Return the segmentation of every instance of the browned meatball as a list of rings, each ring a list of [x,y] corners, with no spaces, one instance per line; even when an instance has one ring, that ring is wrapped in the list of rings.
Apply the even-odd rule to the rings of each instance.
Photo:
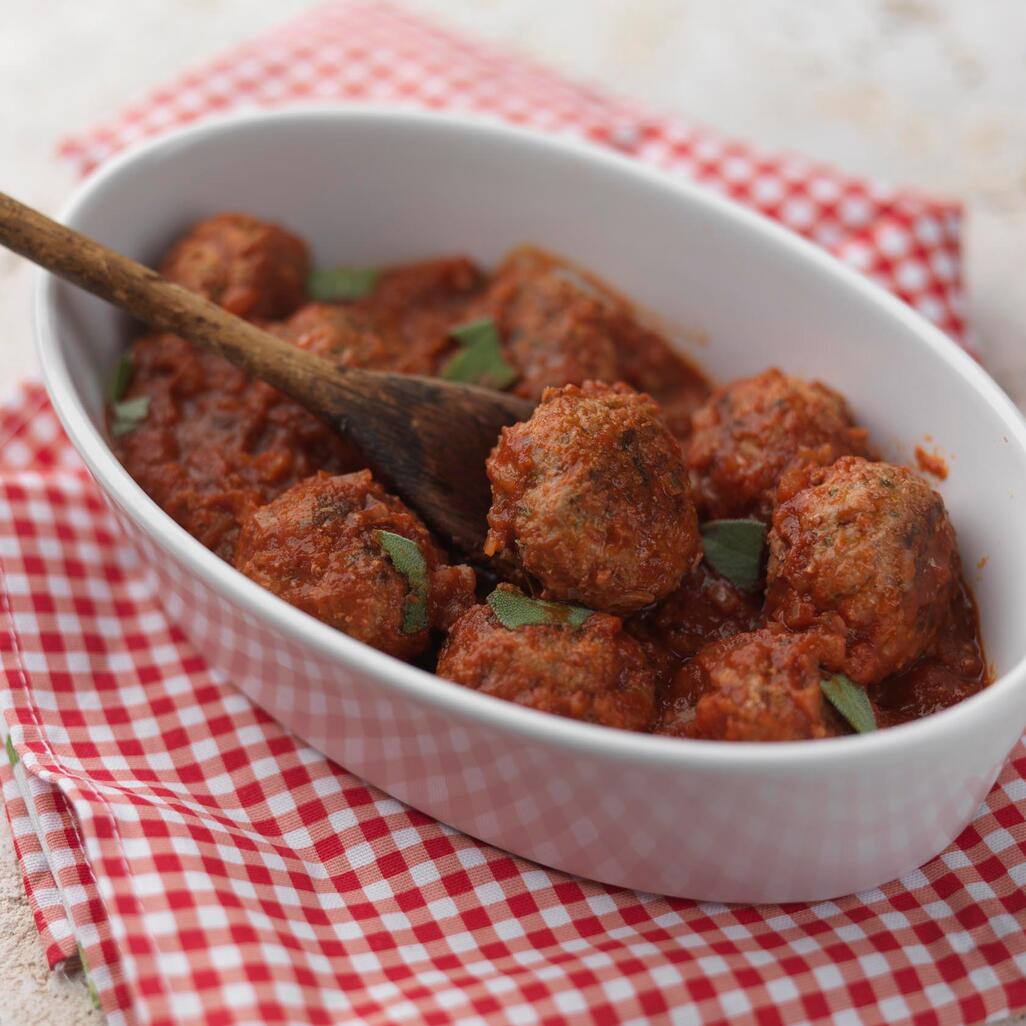
[[[546,387],[581,383],[590,379],[612,382],[620,378],[619,365],[610,310],[595,291],[587,288],[564,266],[542,251],[524,247],[512,251],[496,271],[486,294],[476,308],[478,315],[492,316],[505,343],[506,356],[521,375],[513,391],[528,398],[538,399]]]
[[[869,455],[866,430],[854,426],[842,396],[819,382],[808,382],[771,369],[751,378],[738,380],[716,391],[694,414],[687,454],[695,503],[701,520],[752,516],[768,522],[776,504],[778,487],[794,474],[811,465],[829,465],[843,455]]]
[[[254,511],[242,525],[234,564],[244,574],[298,608],[357,639],[400,658],[414,658],[430,644],[430,625],[445,627],[474,602],[475,577],[469,566],[450,567],[424,525],[400,500],[384,491],[366,470],[342,476],[318,474],[298,483],[272,502]],[[417,584],[398,570],[379,535],[383,530],[415,542],[426,564],[425,593],[418,594]]]
[[[906,668],[929,649],[958,589],[960,567],[955,536],[941,497],[910,469],[845,456],[830,468],[815,468],[808,473],[808,486],[777,507],[769,537],[767,614],[797,630],[815,623],[835,623],[847,632],[846,675],[863,684],[872,684]]]
[[[840,722],[822,694],[821,680],[840,666],[844,655],[844,637],[821,630],[792,635],[776,623],[757,631],[738,635],[707,646],[676,675],[654,732],[673,736],[734,741],[779,741],[821,738],[840,733]]]
[[[272,319],[287,316],[303,301],[310,260],[305,243],[282,228],[241,213],[223,213],[200,222],[170,250],[159,270],[165,277],[212,300],[240,317]]]
[[[504,341],[507,359],[521,374],[514,390],[527,398],[538,399],[545,387],[582,383],[586,380],[621,381],[653,395],[661,404],[672,431],[685,435],[690,428],[690,412],[708,396],[709,388],[703,376],[662,337],[639,321],[629,303],[599,278],[558,257],[529,245],[512,250],[496,271],[487,290],[473,308],[475,315],[493,317]]]
[[[302,306],[287,321],[271,326],[273,332],[298,347],[342,366],[375,369],[402,370],[407,347],[398,335],[369,316],[350,307],[337,304],[314,302]]]
[[[546,597],[576,602],[608,612],[629,612],[650,604],[672,591],[701,555],[696,517],[678,444],[662,420],[658,406],[647,396],[622,385],[588,384],[547,390],[530,420],[505,429],[486,466],[493,494],[485,552],[511,559],[543,586]]]
[[[620,618],[594,612],[581,626],[538,624],[509,629],[502,625],[488,605],[476,605],[455,623],[440,655],[436,672],[443,677],[501,699],[570,718],[631,730],[645,730],[654,712],[655,678],[638,643],[623,631]]]
[[[256,382],[224,359],[199,350],[177,335],[157,334],[139,339],[132,347],[132,381],[125,399],[148,399],[147,414],[131,432],[113,439],[113,448],[132,477],[172,517],[203,544],[228,561],[232,559],[241,519],[292,485],[320,469],[336,473],[356,469],[363,464],[357,452],[315,416],[262,382]]]

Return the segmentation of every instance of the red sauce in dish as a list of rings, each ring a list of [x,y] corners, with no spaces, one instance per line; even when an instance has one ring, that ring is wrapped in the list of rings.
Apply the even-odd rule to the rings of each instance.
[[[952,706],[982,689],[988,683],[988,670],[980,633],[978,612],[970,590],[962,583],[951,607],[948,619],[931,650],[907,670],[870,688],[869,694],[877,710],[878,723],[887,726],[923,717]]]
[[[916,446],[915,451],[916,462],[920,470],[933,476],[940,480],[946,480],[949,472],[946,461],[936,452],[929,452],[921,446]]]
[[[531,246],[518,247],[489,272],[459,254],[383,268],[311,274],[308,247],[295,233],[245,214],[225,213],[203,220],[176,242],[161,265],[164,274],[296,345],[342,366],[448,377],[462,348],[479,344],[513,391],[539,403],[529,420],[505,430],[486,466],[494,492],[487,546],[464,565],[434,538],[415,513],[371,477],[358,450],[283,395],[175,335],[147,335],[134,342],[111,409],[112,446],[130,473],[159,505],[203,544],[286,602],[374,647],[500,699],[605,726],[698,739],[761,741],[831,738],[853,729],[824,686],[841,674],[883,728],[929,715],[979,692],[989,680],[974,600],[961,575],[955,536],[941,497],[914,471],[881,462],[838,388],[771,369],[716,389],[612,287],[589,272]],[[709,544],[726,518],[745,521],[737,538],[767,540],[740,577],[736,552]],[[948,465],[919,446],[918,469],[943,480]]]

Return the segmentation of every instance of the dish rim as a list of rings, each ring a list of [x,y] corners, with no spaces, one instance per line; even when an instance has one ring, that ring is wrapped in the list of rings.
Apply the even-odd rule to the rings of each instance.
[[[915,748],[952,741],[1026,685],[1026,654],[982,691],[940,712],[887,729],[819,741],[747,743],[672,738],[626,731],[549,714],[481,694],[387,655],[305,614],[249,579],[207,549],[159,507],[129,475],[85,410],[61,353],[55,297],[58,279],[36,268],[34,284],[35,340],[44,383],[64,430],[91,473],[110,498],[157,545],[218,594],[251,616],[288,634],[292,641],[387,685],[415,701],[431,703],[442,714],[458,713],[486,728],[512,732],[545,743],[557,743],[571,750],[602,748],[607,755],[636,765],[654,763],[720,771],[792,772],[798,765],[824,768],[856,758],[891,758]],[[833,277],[867,303],[896,319],[970,388],[977,391],[1000,420],[1026,465],[1026,423],[1017,407],[975,360],[909,305],[801,236],[713,191],[586,140],[512,125],[490,116],[370,104],[329,104],[225,113],[143,141],[114,156],[78,185],[57,218],[73,226],[82,209],[122,174],[180,146],[242,127],[292,121],[387,121],[391,128],[438,126],[550,152],[558,158],[591,162],[671,195],[673,201],[693,204],[780,249],[806,273],[816,271]]]

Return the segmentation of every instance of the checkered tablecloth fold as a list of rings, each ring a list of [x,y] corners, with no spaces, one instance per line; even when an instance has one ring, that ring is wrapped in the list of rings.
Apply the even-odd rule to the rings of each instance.
[[[547,871],[467,838],[376,791],[294,739],[211,671],[161,607],[158,588],[124,544],[115,521],[63,435],[41,389],[30,384],[0,408],[0,694],[10,755],[0,778],[24,880],[51,965],[81,958],[101,1007],[112,1022],[158,1024],[325,1023],[498,1024],[729,1023],[974,1024],[1026,1007],[1026,753],[1019,746],[972,826],[934,863],[883,889],[813,906],[732,908],[619,891]],[[789,225],[896,292],[964,344],[958,207],[841,174],[798,158],[766,154],[714,132],[565,81],[544,68],[457,37],[384,5],[357,0],[327,5],[206,65],[62,147],[84,172],[135,140],[229,107],[324,100],[368,100],[482,112],[550,131],[574,133],[705,183]]]

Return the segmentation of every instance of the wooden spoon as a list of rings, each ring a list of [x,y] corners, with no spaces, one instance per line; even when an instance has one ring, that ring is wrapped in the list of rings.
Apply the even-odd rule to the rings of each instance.
[[[533,403],[485,388],[424,377],[344,368],[284,342],[136,262],[0,193],[0,244],[158,329],[171,332],[223,357],[289,396],[351,440],[361,451],[372,471],[421,515],[428,525],[466,555],[480,557],[491,493],[483,465],[503,426],[529,418]]]

